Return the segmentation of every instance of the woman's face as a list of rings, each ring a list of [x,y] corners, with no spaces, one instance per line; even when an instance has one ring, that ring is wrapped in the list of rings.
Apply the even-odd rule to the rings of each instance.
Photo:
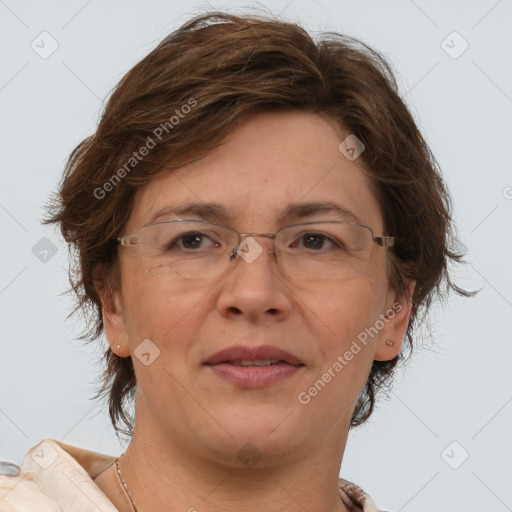
[[[240,257],[222,277],[194,280],[168,280],[152,276],[144,270],[135,247],[120,248],[121,287],[113,302],[104,301],[105,329],[112,349],[121,356],[132,356],[138,384],[136,399],[136,432],[144,430],[146,436],[197,452],[206,458],[240,459],[247,449],[270,459],[284,460],[292,454],[337,447],[342,449],[356,399],[365,383],[374,359],[393,359],[399,351],[407,324],[409,308],[389,287],[386,272],[386,250],[375,245],[365,274],[349,280],[325,281],[290,280],[281,274],[271,253],[272,239],[256,238],[264,251],[250,262]],[[263,113],[245,122],[214,153],[150,183],[136,195],[133,211],[122,235],[137,234],[160,210],[188,203],[219,203],[226,210],[225,218],[206,218],[246,233],[273,233],[283,226],[299,222],[331,220],[352,221],[351,217],[327,209],[301,217],[282,217],[282,213],[291,204],[335,202],[372,229],[376,236],[385,234],[381,212],[358,159],[351,161],[337,148],[348,135],[315,113]],[[290,368],[277,380],[252,387],[225,377],[206,361],[216,353],[233,346],[252,347],[271,346],[293,355],[302,365]],[[168,213],[159,220],[181,217]],[[239,372],[259,372],[258,368],[248,368]]]

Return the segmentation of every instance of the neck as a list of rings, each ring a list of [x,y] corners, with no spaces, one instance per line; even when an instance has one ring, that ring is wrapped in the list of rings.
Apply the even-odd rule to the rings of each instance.
[[[348,424],[341,435],[339,429],[333,429],[328,439],[319,440],[314,446],[300,450],[300,457],[293,458],[282,456],[271,459],[263,457],[254,465],[245,465],[236,459],[214,457],[187,445],[186,440],[176,442],[176,436],[171,441],[156,430],[139,421],[136,425],[133,437],[121,461],[122,475],[136,504],[138,512],[160,510],[198,512],[230,511],[245,512],[260,512],[277,509],[283,512],[295,512],[307,510],[311,512],[344,512],[349,510],[341,500],[338,488],[338,476],[348,431]],[[334,461],[333,453],[340,454]]]

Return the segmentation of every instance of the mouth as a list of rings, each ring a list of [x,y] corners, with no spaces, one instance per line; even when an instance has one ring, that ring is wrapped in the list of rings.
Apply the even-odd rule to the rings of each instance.
[[[254,388],[267,386],[296,374],[305,366],[296,356],[276,347],[267,345],[258,347],[233,346],[216,353],[202,364],[208,367],[218,376],[229,381],[239,387]]]
[[[203,364],[211,366],[219,364],[232,364],[238,366],[266,366],[278,364],[287,364],[293,366],[303,366],[302,362],[299,358],[284,350],[270,345],[264,345],[256,347],[248,347],[240,345],[227,348],[215,353],[206,360]]]
[[[274,365],[279,364],[289,364],[285,361],[279,360],[243,360],[239,361],[227,361],[226,363],[242,367],[261,367]]]

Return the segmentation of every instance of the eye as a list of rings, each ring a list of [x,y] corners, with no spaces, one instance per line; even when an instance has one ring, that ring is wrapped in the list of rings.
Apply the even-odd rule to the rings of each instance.
[[[214,240],[204,233],[200,232],[189,232],[176,237],[167,244],[166,249],[168,251],[177,251],[182,250],[193,251],[198,249],[215,248],[220,247],[222,244]]]
[[[316,251],[332,247],[339,248],[341,247],[339,243],[330,237],[323,233],[317,232],[309,232],[301,235],[299,239],[301,245],[298,247]]]

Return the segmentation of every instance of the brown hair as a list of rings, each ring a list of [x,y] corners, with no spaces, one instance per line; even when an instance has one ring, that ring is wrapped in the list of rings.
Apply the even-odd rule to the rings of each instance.
[[[355,39],[335,33],[324,33],[315,40],[296,24],[259,16],[236,16],[223,13],[210,13],[192,19],[167,37],[124,76],[110,97],[95,134],[82,141],[70,155],[58,194],[49,208],[50,216],[45,222],[58,224],[75,257],[70,266],[70,282],[78,300],[75,311],[82,311],[88,321],[82,339],[97,339],[103,331],[99,286],[116,286],[116,248],[111,239],[119,234],[129,217],[135,193],[158,174],[175,169],[205,155],[221,144],[227,135],[252,114],[277,109],[310,111],[334,120],[338,125],[359,138],[366,148],[361,157],[382,209],[386,228],[398,241],[388,252],[390,286],[405,294],[405,283],[409,278],[416,281],[407,336],[410,350],[417,327],[434,298],[443,298],[450,288],[463,295],[470,295],[450,282],[448,262],[461,260],[461,256],[449,250],[452,226],[450,199],[434,158],[400,96],[389,64],[375,51]],[[127,407],[132,405],[136,381],[131,358],[120,358],[107,347],[103,386],[98,394],[108,396],[110,416],[116,431],[132,434],[133,418]],[[405,356],[401,354],[391,361],[374,361],[368,380],[356,403],[351,426],[362,424],[372,414],[377,392],[389,385],[396,366]]]

